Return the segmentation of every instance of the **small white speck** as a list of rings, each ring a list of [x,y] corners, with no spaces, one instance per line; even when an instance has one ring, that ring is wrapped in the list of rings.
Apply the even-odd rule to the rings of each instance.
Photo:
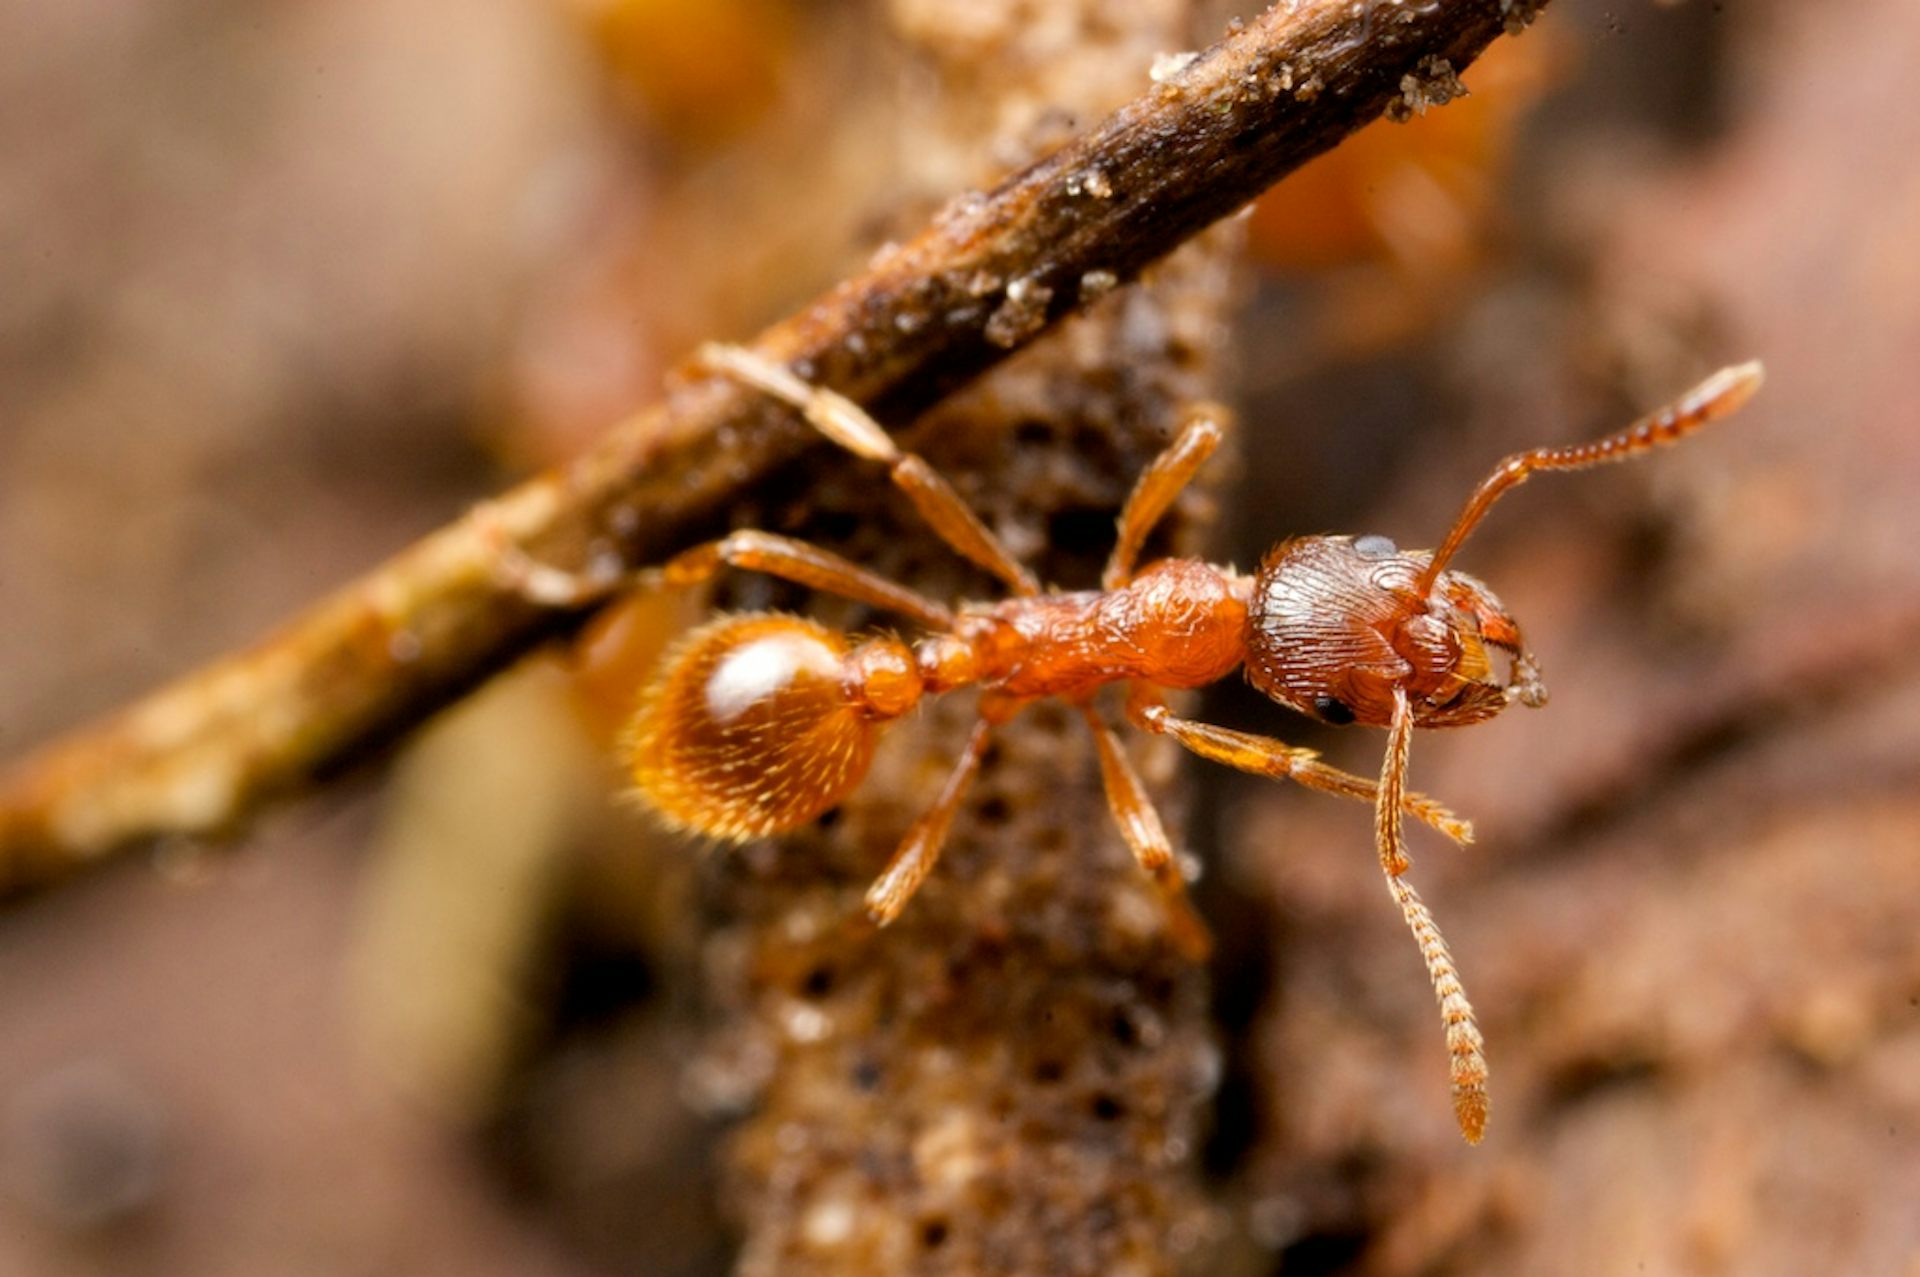
[[[1150,78],[1155,83],[1163,83],[1177,76],[1193,63],[1200,55],[1195,51],[1180,51],[1178,52],[1161,52],[1155,58],[1150,68]]]
[[[830,1027],[829,1018],[819,1008],[803,1004],[796,1004],[787,1008],[783,1017],[788,1036],[794,1041],[802,1043],[814,1043],[824,1039]]]
[[[807,1212],[802,1224],[802,1231],[808,1242],[817,1247],[830,1247],[845,1241],[852,1233],[856,1215],[853,1205],[842,1197],[821,1202]]]

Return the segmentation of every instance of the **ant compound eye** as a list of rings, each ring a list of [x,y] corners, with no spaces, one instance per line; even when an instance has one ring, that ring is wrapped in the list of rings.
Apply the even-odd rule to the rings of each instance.
[[[1361,558],[1373,561],[1385,560],[1398,554],[1398,546],[1389,538],[1375,533],[1354,538],[1352,548]]]
[[[1326,723],[1337,726],[1344,726],[1353,723],[1356,717],[1354,711],[1343,702],[1331,696],[1323,695],[1315,698],[1313,705],[1315,713]]]

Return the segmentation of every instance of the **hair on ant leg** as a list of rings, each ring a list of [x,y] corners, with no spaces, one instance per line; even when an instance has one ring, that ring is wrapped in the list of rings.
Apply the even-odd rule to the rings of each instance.
[[[1004,582],[1009,598],[942,604],[805,542],[740,530],[641,574],[648,582],[691,585],[729,566],[758,571],[902,615],[925,633],[911,644],[889,635],[856,640],[798,616],[725,614],[685,636],[645,692],[625,734],[627,758],[641,798],[672,826],[734,841],[796,829],[841,803],[867,772],[880,731],[931,695],[977,688],[981,714],[938,797],[910,829],[865,898],[874,923],[893,922],[931,872],[996,727],[1037,699],[1056,697],[1077,708],[1092,733],[1109,807],[1124,841],[1165,898],[1169,941],[1196,960],[1207,952],[1208,933],[1189,902],[1169,837],[1118,740],[1091,703],[1104,686],[1125,685],[1128,720],[1214,762],[1373,805],[1377,857],[1427,966],[1445,1027],[1456,1121],[1469,1143],[1481,1139],[1489,1112],[1482,1038],[1447,946],[1430,912],[1408,881],[1402,820],[1409,815],[1464,844],[1472,826],[1405,784],[1414,729],[1471,726],[1514,704],[1543,706],[1547,692],[1517,622],[1485,584],[1449,564],[1501,495],[1542,471],[1579,469],[1639,457],[1739,408],[1762,383],[1757,362],[1727,368],[1624,430],[1584,445],[1533,449],[1504,458],[1477,487],[1436,551],[1403,551],[1382,536],[1301,536],[1276,543],[1252,575],[1187,557],[1136,565],[1149,534],[1221,441],[1226,414],[1205,405],[1189,411],[1170,446],[1142,473],[1117,522],[1115,546],[1097,591],[1045,591],[940,475],[919,456],[902,450],[858,405],[741,346],[703,347],[699,362],[792,406],[821,434],[857,456],[886,465],[890,478],[948,547]],[[1162,692],[1203,687],[1240,670],[1272,701],[1324,723],[1386,728],[1388,741],[1377,781],[1332,768],[1309,749],[1172,715]],[[505,557],[534,599],[602,597],[617,582],[581,580]]]

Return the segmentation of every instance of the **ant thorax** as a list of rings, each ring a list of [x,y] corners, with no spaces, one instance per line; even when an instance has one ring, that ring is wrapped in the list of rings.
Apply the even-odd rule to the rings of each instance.
[[[1545,692],[1515,621],[1488,587],[1465,573],[1444,570],[1424,594],[1419,586],[1431,563],[1431,553],[1402,551],[1384,536],[1310,536],[1283,541],[1263,558],[1252,592],[1246,646],[1246,672],[1253,685],[1271,699],[1329,724],[1387,726],[1393,721],[1396,688],[1408,696],[1416,726],[1463,726],[1488,719],[1515,700],[1531,705],[1544,704]],[[1498,664],[1511,664],[1507,679],[1501,679]]]

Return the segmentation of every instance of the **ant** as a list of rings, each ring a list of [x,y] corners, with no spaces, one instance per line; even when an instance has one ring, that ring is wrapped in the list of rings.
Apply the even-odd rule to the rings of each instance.
[[[1078,710],[1093,736],[1108,804],[1126,844],[1166,898],[1171,939],[1198,959],[1210,941],[1188,902],[1169,838],[1119,740],[1091,702],[1102,686],[1124,682],[1128,720],[1216,763],[1374,804],[1376,850],[1390,890],[1419,945],[1443,1015],[1455,1118],[1469,1143],[1480,1141],[1488,1114],[1484,1044],[1444,938],[1405,874],[1402,817],[1410,814],[1464,845],[1472,826],[1405,785],[1413,729],[1473,725],[1516,703],[1539,708],[1548,694],[1516,621],[1483,582],[1447,566],[1499,497],[1537,473],[1624,461],[1675,441],[1744,404],[1763,380],[1758,362],[1727,368],[1620,432],[1584,445],[1529,450],[1505,457],[1474,491],[1437,551],[1403,551],[1384,536],[1303,536],[1279,542],[1251,574],[1181,557],[1136,566],[1147,536],[1223,438],[1222,412],[1203,405],[1189,410],[1175,439],[1144,471],[1118,517],[1117,538],[1097,590],[1045,590],[927,462],[897,445],[858,405],[741,346],[706,345],[696,362],[787,403],[836,445],[888,467],[890,478],[949,547],[1004,582],[1011,597],[948,607],[806,542],[746,529],[692,549],[641,575],[650,584],[692,586],[728,566],[767,574],[907,617],[928,633],[911,646],[890,634],[855,641],[806,618],[774,613],[725,614],[685,635],[643,695],[623,743],[641,798],[671,826],[733,842],[794,829],[840,804],[868,770],[879,731],[930,695],[978,687],[978,718],[947,780],[864,897],[876,925],[893,922],[931,871],[995,729],[1037,698],[1058,697]],[[1216,683],[1241,666],[1254,687],[1281,705],[1327,724],[1384,727],[1389,735],[1378,783],[1324,764],[1312,750],[1174,715],[1161,692]],[[504,564],[530,599],[559,606],[581,604],[615,586],[511,558]]]

